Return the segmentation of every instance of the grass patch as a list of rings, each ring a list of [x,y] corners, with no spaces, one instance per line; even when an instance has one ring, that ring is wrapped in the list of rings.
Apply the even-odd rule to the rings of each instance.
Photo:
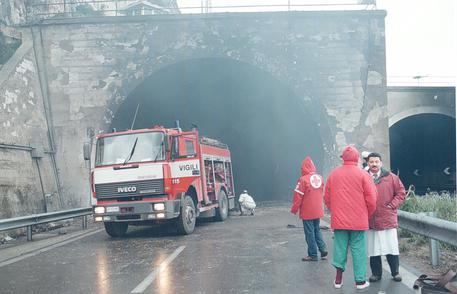
[[[430,212],[435,212],[437,218],[454,222],[457,222],[457,200],[456,196],[449,193],[443,193],[431,192],[424,195],[409,195],[400,208],[402,210],[413,213]],[[400,237],[405,238],[411,238],[409,242],[413,242],[418,245],[428,243],[430,238],[421,235],[412,233],[404,229],[400,229],[399,232]],[[445,243],[439,242],[441,248],[448,248],[457,251],[457,247],[451,246]]]
[[[456,197],[448,193],[442,193],[432,192],[422,196],[414,195],[410,195],[405,201],[400,208],[402,210],[413,213],[428,212],[436,212],[436,217],[442,219],[450,221],[457,222],[457,204]]]

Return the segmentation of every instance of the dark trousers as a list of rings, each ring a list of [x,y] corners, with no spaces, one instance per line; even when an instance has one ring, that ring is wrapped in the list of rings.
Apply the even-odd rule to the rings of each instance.
[[[312,219],[310,220],[303,220],[303,226],[305,235],[305,239],[307,243],[308,247],[308,256],[315,258],[317,258],[317,249],[322,253],[327,251],[325,242],[324,242],[320,228],[320,219]]]
[[[382,275],[382,265],[381,256],[371,256],[370,259],[370,267],[373,275],[381,277]],[[392,255],[388,254],[390,255],[386,255],[387,260],[389,265],[392,276],[399,274],[399,255]]]

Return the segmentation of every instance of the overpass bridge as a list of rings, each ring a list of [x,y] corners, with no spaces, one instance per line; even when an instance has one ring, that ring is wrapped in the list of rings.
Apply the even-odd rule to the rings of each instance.
[[[455,191],[456,179],[456,152],[455,87],[429,87],[406,86],[402,87],[387,87],[388,102],[391,167],[394,172],[398,173],[406,186],[413,184],[416,188],[416,193],[422,194],[428,191],[439,191],[446,190],[450,192]]]

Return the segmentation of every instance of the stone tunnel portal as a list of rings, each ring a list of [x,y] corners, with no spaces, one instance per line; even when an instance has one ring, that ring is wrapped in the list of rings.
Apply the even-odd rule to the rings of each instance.
[[[322,172],[324,151],[321,138],[317,124],[307,115],[312,109],[306,109],[301,100],[284,84],[269,74],[251,65],[227,59],[194,59],[180,62],[157,71],[136,88],[120,106],[111,124],[111,128],[119,130],[130,129],[138,103],[140,106],[133,129],[146,128],[155,125],[174,126],[174,121],[179,120],[182,129],[190,130],[195,123],[202,135],[217,139],[229,145],[232,155],[233,169],[237,194],[246,189],[259,201],[290,200],[292,191],[300,174],[301,162],[307,154],[312,157],[318,171]]]
[[[389,131],[390,137],[391,162],[392,170],[396,173],[398,172],[406,188],[411,184],[415,185],[416,189],[416,194],[424,194],[429,190],[438,192],[445,190],[451,192],[455,191],[456,149],[456,138],[455,119],[451,117],[439,114],[420,114],[411,116],[399,121],[390,127]]]

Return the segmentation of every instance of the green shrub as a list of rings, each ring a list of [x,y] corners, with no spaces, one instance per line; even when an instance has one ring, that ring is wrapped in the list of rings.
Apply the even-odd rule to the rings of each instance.
[[[422,196],[411,195],[407,198],[400,208],[402,210],[413,213],[430,212],[435,212],[437,218],[455,222],[457,222],[457,199],[455,196],[448,193],[442,193],[432,192]],[[429,242],[429,238],[401,229],[399,233],[400,237],[406,237],[411,238],[411,241],[417,244],[422,244]],[[441,242],[439,246],[448,248],[453,250],[457,250],[454,246],[451,246]]]
[[[408,197],[400,208],[402,210],[413,213],[428,212],[435,212],[437,218],[439,218],[450,221],[457,222],[457,204],[456,197],[447,193],[437,194],[439,193],[434,192],[421,196],[413,195]]]

